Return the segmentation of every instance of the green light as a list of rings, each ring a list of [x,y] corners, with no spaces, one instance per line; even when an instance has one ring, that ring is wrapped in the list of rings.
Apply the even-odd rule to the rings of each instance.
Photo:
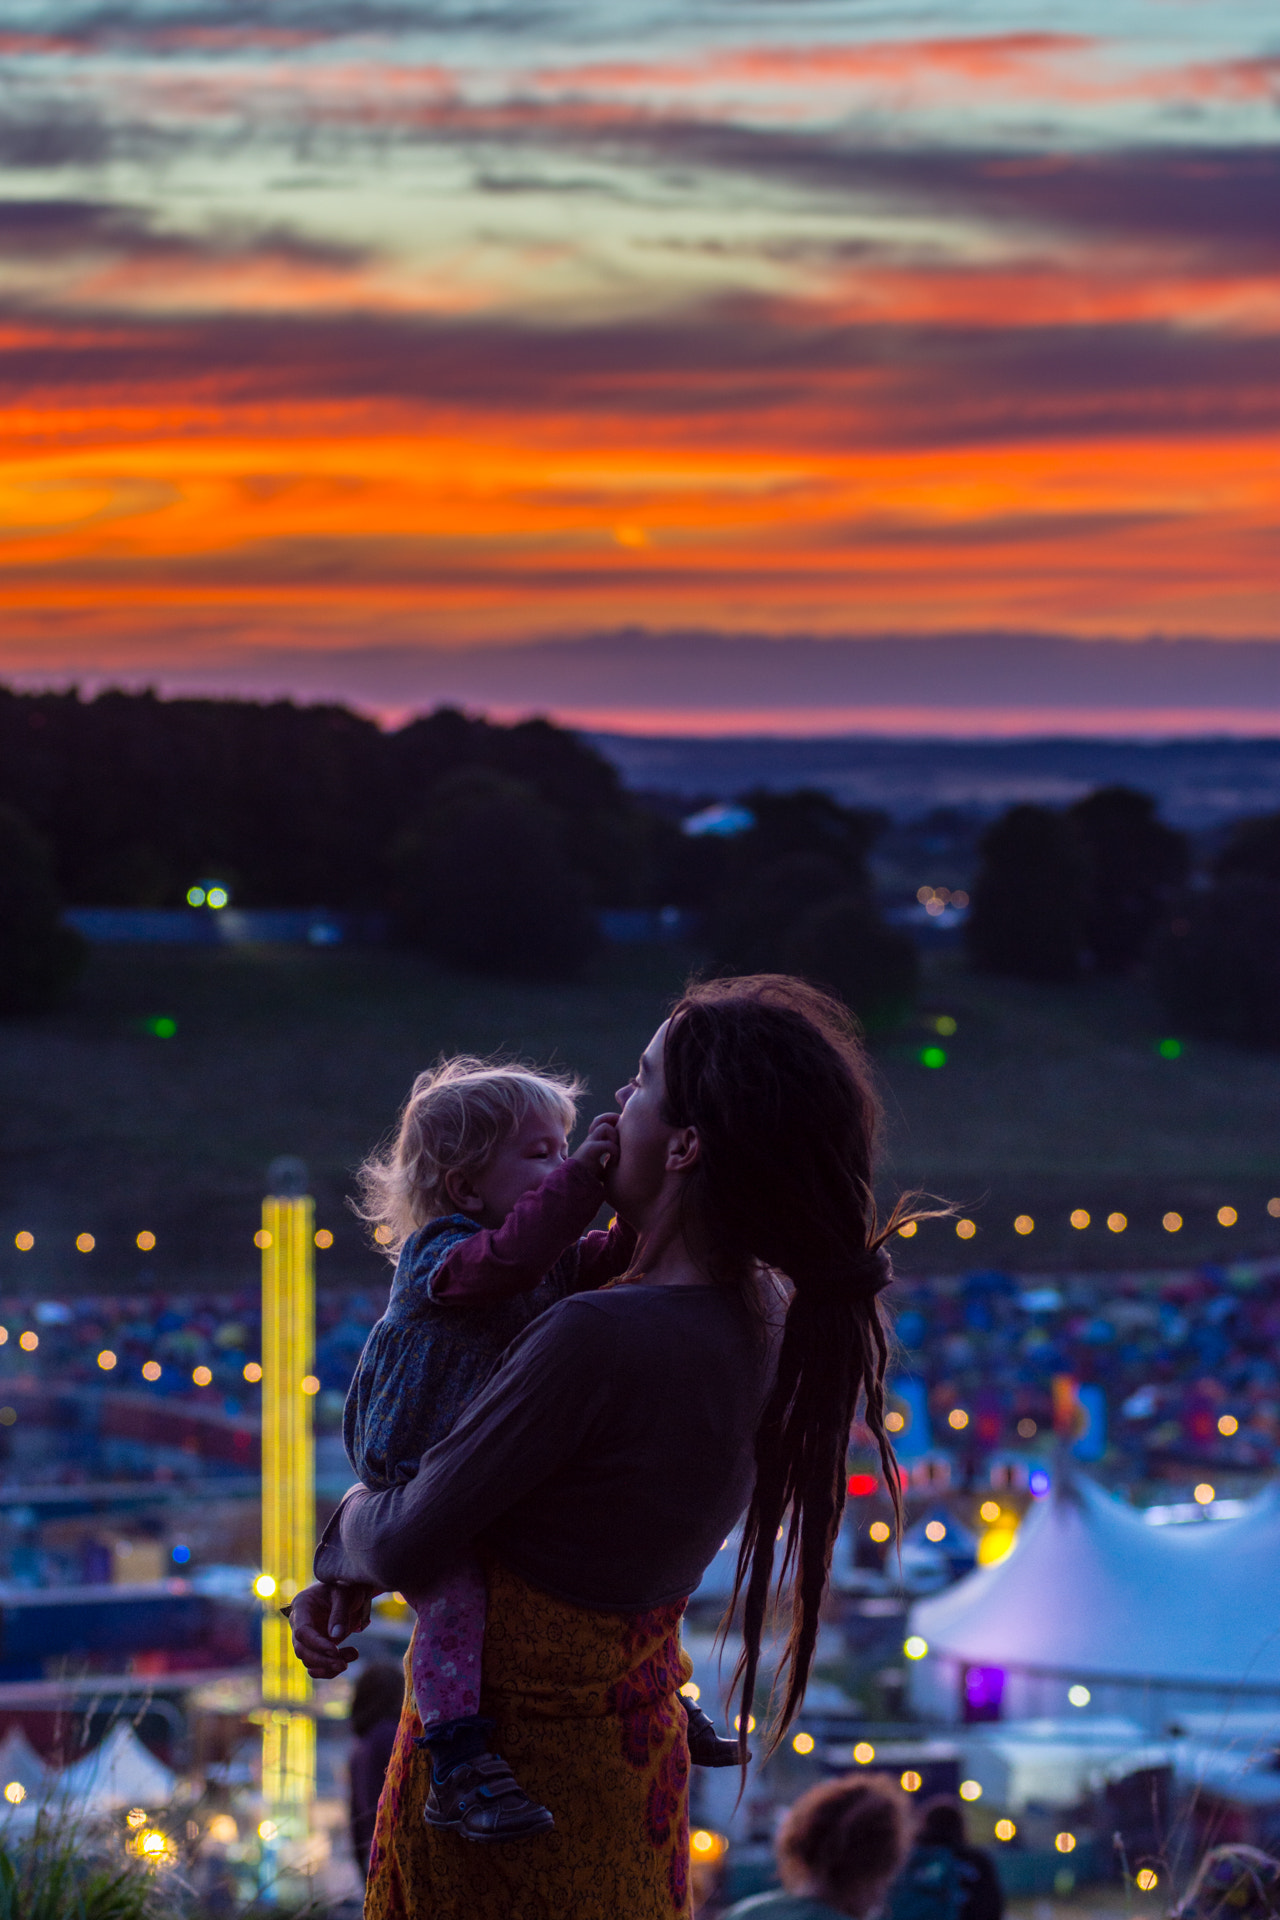
[[[1171,1060],[1179,1058],[1183,1051],[1183,1042],[1170,1036],[1158,1041],[1156,1050],[1162,1058]]]
[[[224,886],[214,885],[207,890],[207,903],[211,909],[218,910],[225,908],[229,902],[229,892]]]
[[[206,892],[203,887],[196,885],[188,889],[186,896],[188,905],[194,908],[204,906],[206,899]]]
[[[921,1050],[919,1057],[921,1064],[930,1069],[939,1069],[945,1066],[947,1057],[946,1053],[942,1048],[935,1046],[927,1046]]]
[[[144,1021],[145,1030],[159,1038],[171,1038],[177,1035],[177,1023],[175,1019],[169,1016],[155,1016]]]
[[[957,1022],[953,1016],[944,1014],[938,1016],[934,1022],[937,1033],[945,1037],[949,1037],[957,1031]]]

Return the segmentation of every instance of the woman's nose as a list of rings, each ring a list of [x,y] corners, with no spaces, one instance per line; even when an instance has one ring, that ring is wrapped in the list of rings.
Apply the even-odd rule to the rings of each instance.
[[[615,1098],[620,1109],[624,1107],[635,1090],[635,1082],[630,1082],[615,1091]]]

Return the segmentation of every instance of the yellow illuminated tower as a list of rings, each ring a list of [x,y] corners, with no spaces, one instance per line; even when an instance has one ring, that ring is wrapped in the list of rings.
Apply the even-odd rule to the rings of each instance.
[[[314,1463],[312,1422],[314,1319],[314,1201],[303,1192],[307,1177],[300,1161],[275,1161],[268,1175],[273,1192],[264,1200],[259,1244],[262,1250],[262,1573],[257,1588],[267,1603],[262,1624],[263,1747],[262,1790],[267,1812],[282,1836],[301,1837],[315,1788],[315,1726],[310,1711],[311,1681],[292,1651],[287,1623],[277,1610],[311,1580],[314,1545]]]

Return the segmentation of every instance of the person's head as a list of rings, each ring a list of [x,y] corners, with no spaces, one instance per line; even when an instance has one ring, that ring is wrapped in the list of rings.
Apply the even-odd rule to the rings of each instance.
[[[960,1847],[966,1845],[966,1828],[962,1804],[958,1801],[944,1794],[928,1801],[921,1810],[920,1824],[916,1836],[921,1845]]]
[[[861,1775],[827,1781],[810,1789],[791,1806],[780,1827],[776,1844],[779,1873],[786,1891],[815,1898],[856,1920],[866,1920],[880,1905],[889,1886],[901,1868],[909,1846],[909,1819],[905,1798],[898,1788],[883,1779]]]
[[[566,1157],[580,1087],[574,1078],[458,1055],[417,1076],[391,1145],[367,1161],[360,1171],[360,1217],[379,1230],[378,1240],[393,1257],[410,1234],[431,1220],[455,1212],[464,1212],[488,1227],[500,1225],[522,1194],[539,1185]]]
[[[361,1667],[354,1684],[350,1707],[350,1723],[356,1738],[362,1738],[380,1723],[400,1717],[405,1695],[405,1683],[403,1668],[383,1662]]]
[[[887,1344],[876,1298],[892,1274],[882,1245],[907,1215],[901,1205],[882,1226],[877,1219],[872,1187],[879,1107],[866,1055],[847,1009],[837,1000],[800,980],[781,975],[709,981],[689,990],[647,1047],[636,1079],[620,1092],[619,1156],[608,1178],[608,1194],[642,1234],[637,1263],[646,1259],[646,1241],[678,1234],[709,1280],[746,1290],[764,1267],[784,1276],[792,1287],[775,1383],[756,1437],[757,1480],[744,1528],[735,1599],[744,1591],[743,1699],[752,1697],[779,1529],[786,1525],[782,1578],[795,1574],[782,1710],[774,1738],[779,1740],[804,1693],[835,1536],[844,1506],[847,1441],[861,1398],[895,1504],[899,1478],[884,1423]]]

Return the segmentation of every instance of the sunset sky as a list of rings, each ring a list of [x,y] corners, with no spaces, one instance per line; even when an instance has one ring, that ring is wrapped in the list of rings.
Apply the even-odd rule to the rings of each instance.
[[[1036,682],[1042,640],[1188,638],[1280,642],[1280,32],[1273,0],[785,0],[4,0],[0,134],[0,674],[10,680],[342,695],[389,714],[449,696],[608,724],[718,728],[769,725],[993,728],[1063,724],[1280,729],[1280,647],[1239,650],[1255,667],[1183,683],[1151,648],[1121,695],[1089,666],[1118,650],[1079,649],[1075,679]],[[948,635],[961,664],[975,635],[1021,649],[1017,698],[978,672],[971,700],[935,686],[918,638]],[[871,684],[846,641],[891,636]],[[679,691],[682,635],[709,671]],[[739,686],[725,636],[743,641],[751,688]],[[580,696],[568,640],[592,653]]]

